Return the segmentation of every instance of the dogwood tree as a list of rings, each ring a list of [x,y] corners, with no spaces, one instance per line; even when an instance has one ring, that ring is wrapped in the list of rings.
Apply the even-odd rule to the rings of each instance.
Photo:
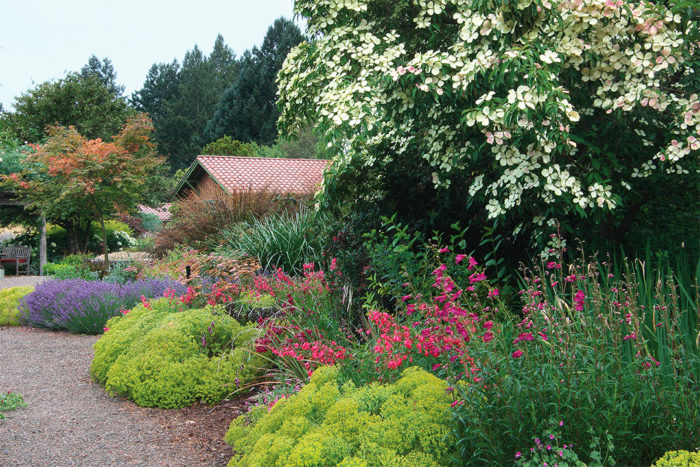
[[[382,174],[373,167],[416,163],[429,168],[431,182],[438,191],[464,184],[465,204],[476,202],[489,220],[511,218],[525,228],[556,218],[584,218],[609,225],[614,235],[626,231],[639,208],[666,185],[697,187],[700,119],[697,5],[666,2],[630,2],[618,0],[296,0],[295,11],[306,19],[312,40],[292,49],[278,77],[281,113],[279,127],[291,134],[311,120],[337,155],[326,179],[325,203],[343,202],[342,192],[354,197],[382,197],[371,191]],[[372,177],[348,191],[342,181],[358,170],[372,172]]]

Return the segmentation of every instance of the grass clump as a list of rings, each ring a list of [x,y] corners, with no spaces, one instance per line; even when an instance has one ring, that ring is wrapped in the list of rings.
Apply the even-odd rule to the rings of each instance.
[[[209,307],[199,309],[183,310],[179,301],[171,299],[162,299],[137,306],[128,313],[109,320],[103,337],[94,344],[95,354],[91,367],[93,380],[104,384],[108,393],[126,397],[144,407],[179,408],[198,402],[215,403],[243,387],[256,376],[261,362],[250,349],[259,332],[255,327],[241,325],[219,308]]]
[[[228,466],[268,465],[272,466],[303,465],[307,466],[328,465],[364,466],[369,465],[406,466],[447,465],[453,442],[450,433],[450,400],[444,381],[416,367],[405,370],[399,380],[390,385],[374,384],[357,388],[352,382],[343,384],[335,367],[321,367],[315,371],[309,383],[299,393],[278,401],[271,408],[261,405],[233,421],[224,439],[233,446],[235,454]]]
[[[35,288],[28,286],[19,286],[0,290],[0,326],[8,325],[11,326],[17,326],[21,324],[19,311],[17,307],[21,299],[26,295],[32,292]]]
[[[19,408],[26,407],[26,403],[24,402],[23,398],[20,394],[10,391],[5,394],[0,395],[0,419],[5,419],[4,413]]]
[[[220,233],[225,243],[219,250],[222,254],[239,253],[257,258],[264,269],[273,270],[280,268],[289,274],[301,274],[305,263],[318,262],[322,257],[322,244],[318,234],[318,224],[315,213],[305,208],[298,212],[275,212],[264,216],[257,216],[245,222],[236,224]]]

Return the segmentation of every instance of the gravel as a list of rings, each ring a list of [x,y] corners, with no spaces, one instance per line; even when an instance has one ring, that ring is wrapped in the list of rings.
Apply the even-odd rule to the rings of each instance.
[[[2,279],[0,279],[0,289],[21,286],[30,286],[34,287],[39,283],[49,278],[45,276],[28,276],[24,275],[14,276],[6,276]]]
[[[108,396],[102,387],[92,382],[89,373],[89,367],[93,354],[92,345],[99,337],[48,331],[24,327],[0,328],[0,391],[13,391],[22,394],[28,407],[6,412],[6,420],[0,420],[0,466],[111,466],[122,465],[137,466],[224,465],[230,456],[220,438],[207,443],[206,412],[197,420],[187,420],[193,413],[141,408],[129,401]],[[218,437],[238,411],[232,408],[222,415]]]

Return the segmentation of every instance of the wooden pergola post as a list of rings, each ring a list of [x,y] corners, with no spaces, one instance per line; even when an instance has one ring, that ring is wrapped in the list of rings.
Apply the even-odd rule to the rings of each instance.
[[[47,262],[47,242],[46,221],[46,217],[42,212],[41,219],[41,231],[39,247],[39,275],[42,276],[44,275],[44,268]]]

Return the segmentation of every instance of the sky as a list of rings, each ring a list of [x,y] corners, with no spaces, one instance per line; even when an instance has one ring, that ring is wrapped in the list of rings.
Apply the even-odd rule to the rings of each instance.
[[[125,94],[129,95],[142,87],[149,69],[154,62],[170,62],[176,58],[181,63],[186,51],[197,45],[206,55],[211,52],[218,33],[222,34],[225,42],[239,56],[246,50],[261,44],[268,27],[279,17],[293,18],[293,0],[201,0],[197,1],[129,0],[110,1],[92,0],[26,0],[20,1],[0,0],[0,101],[6,110],[11,110],[14,98],[43,82],[64,77],[66,72],[79,71],[93,54],[101,59],[106,57],[111,60],[117,74],[117,82],[126,87]],[[303,29],[301,21],[296,21]]]

